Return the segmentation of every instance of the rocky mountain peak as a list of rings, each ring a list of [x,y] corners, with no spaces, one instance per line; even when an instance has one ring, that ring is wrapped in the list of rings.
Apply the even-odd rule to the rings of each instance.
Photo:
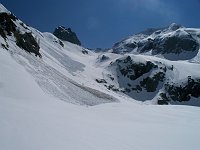
[[[169,25],[168,29],[172,31],[174,31],[178,29],[184,27],[182,25],[174,23],[170,24],[172,25]]]
[[[63,26],[59,26],[54,30],[53,34],[60,39],[64,41],[68,41],[75,44],[80,45],[81,45],[81,43],[78,38],[75,32],[72,31],[71,28],[67,28]]]
[[[167,27],[158,29],[151,28],[142,32],[138,34],[136,34],[122,41],[115,44],[112,49],[113,49],[113,53],[123,54],[126,53],[136,53],[145,54],[147,53],[153,55],[163,55],[164,58],[171,60],[186,60],[194,58],[197,54],[199,49],[199,34],[195,29],[191,30],[189,30],[181,25],[179,24],[173,23]]]

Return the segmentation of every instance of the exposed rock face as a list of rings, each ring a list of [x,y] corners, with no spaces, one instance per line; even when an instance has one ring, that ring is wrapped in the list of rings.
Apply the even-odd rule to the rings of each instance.
[[[23,49],[29,52],[31,52],[35,54],[37,56],[41,57],[41,54],[39,52],[40,47],[39,46],[35,39],[32,35],[31,33],[27,33],[21,34],[19,32],[15,32],[16,42],[17,46],[18,46]]]
[[[199,45],[197,41],[189,34],[187,34],[182,35],[177,33],[180,31],[177,31],[175,35],[164,38],[157,38],[153,40],[149,40],[146,44],[141,51],[150,50],[152,49],[152,53],[153,55],[160,54],[167,54],[171,53],[175,54],[179,54],[185,51],[191,51],[191,52],[195,51],[199,49]],[[181,30],[180,32],[182,32]]]
[[[0,13],[0,34],[5,40],[6,36],[7,35],[12,36],[10,35],[16,31],[16,26],[13,21],[16,21],[17,18],[13,15],[12,14],[4,13]]]
[[[136,92],[140,96],[147,92],[152,93],[156,92],[160,87],[159,86],[160,83],[164,84],[163,83],[165,78],[165,74],[167,69],[163,64],[153,64],[155,63],[149,61],[143,62],[139,62],[135,61],[129,56],[124,59],[120,60],[121,59],[117,59],[115,63],[117,63],[117,70],[119,70],[119,76],[118,78],[119,84],[122,88],[123,87],[125,86],[125,93],[126,93],[134,98],[136,98],[134,93]],[[123,83],[125,80],[128,81],[126,86]]]
[[[153,55],[161,54],[162,55],[166,58],[172,60],[186,60],[191,59],[197,55],[199,48],[198,35],[191,31],[186,28],[185,28],[180,25],[173,23],[168,28],[154,29],[150,29],[146,31],[142,32],[120,42],[116,43],[113,47],[113,53],[146,53],[150,52]],[[172,55],[176,57],[172,58]]]
[[[118,92],[122,92],[137,100],[142,101],[154,99],[154,102],[160,105],[173,104],[184,104],[188,105],[199,106],[200,90],[200,78],[190,76],[186,79],[179,81],[173,80],[173,76],[176,75],[177,68],[173,68],[175,67],[158,61],[151,61],[135,57],[128,56],[117,59],[109,65],[114,71],[113,73],[114,77],[109,74],[105,74],[103,79],[95,79],[99,84],[103,84],[107,89]]]
[[[187,34],[180,33],[180,35],[178,34],[178,30],[175,35],[170,36],[166,37],[157,37],[154,39],[149,39],[138,42],[137,44],[133,43],[135,45],[137,45],[137,52],[142,53],[149,52],[150,50],[152,55],[162,54],[165,58],[173,60],[171,59],[174,59],[167,56],[167,55],[171,54],[175,55],[180,56],[180,58],[177,59],[192,59],[198,52],[199,46],[198,41],[195,40],[191,35],[186,33]],[[188,53],[188,55],[184,57],[181,57],[182,52],[183,53]],[[180,32],[182,32],[181,30]]]
[[[97,79],[96,81],[101,84],[104,84],[105,87],[110,90],[123,92],[124,93],[137,100],[143,101],[147,100],[147,98],[151,99],[154,98],[159,91],[163,87],[166,77],[166,72],[172,68],[168,67],[168,69],[165,65],[160,62],[153,62],[142,59],[141,60],[136,57],[132,58],[131,56],[126,56],[128,57],[123,57],[112,62],[109,67],[110,69],[114,69],[115,75],[113,76],[109,74],[104,75],[105,79]],[[118,83],[117,85],[114,83]]]
[[[182,25],[174,23],[173,23],[169,26],[169,30],[176,31],[178,29],[184,27]]]
[[[158,67],[152,63],[153,62],[147,61],[146,64],[142,63],[137,63],[132,60],[130,56],[127,57],[127,58],[123,60],[117,59],[116,62],[118,63],[119,69],[119,70],[123,76],[127,76],[127,78],[131,79],[129,80],[134,80],[140,77],[144,74],[149,72],[152,69]]]
[[[102,56],[101,54],[98,58],[98,61],[101,62],[101,63],[106,61],[110,59],[109,57],[104,54]]]
[[[160,97],[158,99],[158,104],[169,104],[175,102],[185,102],[190,101],[192,97],[197,98],[199,98],[200,96],[200,79],[192,79],[189,75],[188,80],[186,83],[182,83],[181,85],[177,85],[174,83],[169,84],[165,84],[164,89],[164,90],[161,94],[160,92]]]
[[[68,41],[74,44],[81,45],[81,43],[78,38],[75,32],[71,31],[71,30],[70,28],[66,28],[62,26],[58,26],[60,27],[57,27],[53,33],[55,36],[64,41]]]
[[[31,32],[26,27],[27,32],[23,33],[25,34],[20,33],[20,31],[15,24],[15,21],[19,20],[14,15],[9,13],[3,12],[4,13],[0,13],[0,34],[5,40],[6,42],[7,36],[14,36],[16,40],[16,45],[25,50],[28,52],[32,52],[33,53],[37,56],[41,57],[41,53],[40,55],[39,50],[40,49],[39,44],[33,36]],[[24,28],[23,23],[21,23],[23,28]],[[6,48],[8,48],[8,44],[6,47],[4,46]],[[3,45],[2,43],[1,45]]]

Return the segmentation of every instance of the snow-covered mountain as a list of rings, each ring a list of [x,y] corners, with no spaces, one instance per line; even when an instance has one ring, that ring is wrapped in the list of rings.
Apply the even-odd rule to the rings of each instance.
[[[200,136],[199,128],[200,122],[199,116],[200,112],[199,107],[177,106],[160,106],[151,104],[172,104],[200,106],[200,87],[199,40],[200,30],[186,28],[173,24],[168,28],[152,29],[133,36],[115,45],[112,49],[107,52],[95,52],[80,46],[80,40],[77,44],[70,43],[70,36],[65,40],[60,39],[51,33],[43,33],[27,25],[0,4],[0,117],[0,149],[8,150],[17,149],[23,150],[28,149],[73,149],[71,150],[84,149],[128,149],[167,149],[193,149],[198,150],[200,147],[198,140]],[[166,49],[162,47],[166,43],[171,42],[171,38],[177,42],[175,49]],[[152,42],[153,48],[146,48],[149,42]],[[67,33],[69,28],[62,27]],[[75,33],[71,32],[70,34],[74,38]],[[143,42],[142,48],[137,45]],[[133,47],[132,43],[137,44]],[[158,49],[161,45],[162,49]]]
[[[60,27],[57,27],[53,33],[55,36],[64,41],[68,41],[74,44],[81,45],[81,43],[78,38],[75,32],[72,31],[71,28],[66,28],[62,26],[58,26]]]
[[[109,62],[108,69],[112,72],[106,76],[112,76],[113,82],[108,77],[109,86],[106,81],[103,81],[105,86],[115,91],[121,91],[133,98],[142,101],[150,100],[152,103],[165,104],[183,104],[200,106],[199,100],[200,86],[200,72],[198,71],[200,59],[200,29],[188,28],[173,23],[169,27],[157,29],[150,29],[132,36],[115,44],[109,52],[122,56]],[[106,59],[108,54],[103,54]]]
[[[152,29],[152,28],[140,33],[134,35],[120,42],[116,43],[113,47],[113,52],[116,53],[125,53],[142,54],[146,54],[156,56],[160,55],[158,56],[165,58],[169,60],[188,60],[193,59],[196,57],[198,57],[199,49],[200,33],[200,29],[188,28],[186,28],[180,25],[173,23],[169,26],[170,27],[157,29]]]
[[[57,37],[50,33],[42,33],[35,29],[28,26],[7,10],[2,5],[0,17],[0,23],[1,47],[9,52],[14,60],[23,66],[35,79],[37,83],[44,92],[68,102],[70,97],[70,103],[75,103],[89,105],[94,105],[109,102],[114,102],[119,101],[118,96],[122,95],[140,101],[144,101],[156,104],[185,104],[189,105],[200,106],[200,92],[199,51],[199,41],[200,29],[188,29],[176,24],[173,24],[166,28],[156,29],[152,29],[142,32],[114,45],[113,51],[96,53],[80,46],[80,42],[76,36],[76,34],[69,29],[60,26],[53,32]],[[84,96],[87,94],[91,94],[90,98]],[[185,61],[171,61],[181,59]],[[80,91],[79,94],[71,91]],[[71,44],[75,43],[79,45]]]

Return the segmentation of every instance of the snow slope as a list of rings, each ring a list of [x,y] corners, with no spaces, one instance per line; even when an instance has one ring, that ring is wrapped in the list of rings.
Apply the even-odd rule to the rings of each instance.
[[[167,106],[158,106],[137,104],[132,102],[124,101],[120,103],[115,103],[90,107],[85,107],[73,105],[44,94],[35,82],[33,77],[24,70],[22,66],[15,62],[6,51],[1,50],[1,57],[0,61],[1,73],[0,80],[1,86],[0,109],[0,149],[9,150],[42,150],[46,149],[51,150],[59,149],[60,150],[69,149],[76,150],[111,149],[119,150],[123,149],[154,150],[164,149],[176,150],[180,149],[185,150],[191,149],[198,150],[200,147],[198,140],[200,136],[199,128],[200,122],[199,116],[200,112],[199,108],[195,107]],[[30,92],[31,88],[35,93]]]
[[[135,149],[140,150],[189,150],[189,149],[196,150],[200,148],[199,140],[200,136],[199,128],[200,122],[199,116],[200,110],[194,107],[168,106],[159,106],[137,105],[130,103],[115,103],[103,105],[99,105],[94,107],[81,107],[53,99],[41,99],[40,102],[34,100],[30,105],[29,101],[20,99],[20,100],[6,98],[0,101],[0,147],[4,150],[53,150],[57,149],[62,150],[66,149],[77,150],[99,150],[103,149],[110,150],[120,150],[124,149],[129,150]]]
[[[34,80],[32,76],[27,72],[25,71],[23,66],[19,65],[16,61],[12,59],[11,55],[6,51],[4,49],[0,49],[0,56],[1,54],[0,65],[1,70],[0,77],[0,90],[1,100],[3,100],[5,98],[9,98],[18,100],[22,99],[33,100],[41,99],[45,97],[45,94]]]
[[[31,74],[35,81],[46,94],[49,94],[61,100],[76,104],[87,105],[94,105],[109,102],[116,102],[120,100],[110,95],[108,95],[108,91],[102,91],[94,89],[95,85],[91,84],[91,78],[89,78],[90,83],[90,87],[85,86],[84,82],[86,82],[89,75],[95,67],[87,68],[86,69],[86,65],[89,64],[88,59],[80,50],[82,49],[81,47],[71,44],[67,42],[68,47],[62,49],[60,45],[53,45],[52,37],[58,39],[51,34],[46,33],[42,36],[35,31],[36,36],[41,36],[41,51],[43,58],[41,59],[29,54],[15,45],[12,40],[8,41],[9,46],[9,50],[13,59],[24,67],[25,70]],[[82,76],[82,72],[87,70],[87,74]],[[69,52],[67,54],[67,49],[69,49]],[[72,48],[73,54],[70,50]],[[80,62],[81,59],[84,63]],[[75,58],[72,56],[75,55]],[[77,58],[79,61],[76,61]],[[95,74],[92,75],[95,76]]]
[[[119,150],[123,149],[130,150],[134,149],[143,150],[157,150],[161,149],[180,150],[178,149],[186,150],[191,149],[198,150],[200,147],[198,140],[200,136],[199,128],[200,122],[199,116],[200,112],[199,108],[195,107],[179,106],[161,106],[141,104],[123,100],[119,103],[115,103],[90,107],[86,107],[75,105],[61,101],[55,97],[45,94],[35,81],[33,76],[27,72],[22,66],[18,64],[6,50],[1,49],[1,53],[0,66],[1,70],[0,79],[0,87],[1,91],[0,96],[0,149],[9,150],[42,150],[46,149],[51,150],[59,149],[62,150],[66,149],[79,150],[92,150],[111,149]]]

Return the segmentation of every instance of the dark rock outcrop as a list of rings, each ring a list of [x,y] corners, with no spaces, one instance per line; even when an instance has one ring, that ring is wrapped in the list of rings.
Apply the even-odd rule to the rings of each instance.
[[[189,34],[185,34],[187,35],[177,35],[169,37],[167,37],[163,39],[155,39],[153,42],[152,46],[153,50],[152,53],[156,55],[157,54],[161,53],[162,54],[168,54],[170,53],[179,54],[185,51],[195,51],[199,49],[199,45],[197,41]]]
[[[174,83],[169,84],[165,84],[164,89],[164,90],[161,94],[160,92],[160,97],[158,99],[158,104],[162,105],[165,104],[169,104],[175,102],[189,102],[192,97],[197,98],[199,98],[200,96],[200,79],[192,79],[190,75],[188,78],[188,81],[185,83],[180,84],[182,85],[177,85]]]
[[[41,57],[41,54],[39,52],[40,47],[39,46],[35,39],[32,35],[31,33],[27,33],[21,34],[19,32],[15,32],[16,42],[17,46],[18,46],[23,49],[29,52],[31,52],[35,54],[37,56]]]
[[[16,26],[14,22],[14,20],[15,22],[17,18],[12,14],[4,13],[0,13],[0,35],[5,39],[6,39],[6,35],[7,35],[11,36],[13,32],[14,33],[16,30]]]
[[[70,28],[66,28],[62,26],[58,26],[60,27],[57,27],[53,33],[56,37],[64,41],[68,41],[74,44],[81,45],[81,43],[78,38],[75,32],[73,32]]]
[[[134,52],[135,53],[145,53],[149,52],[153,55],[157,55],[160,54],[164,56],[166,58],[170,60],[188,60],[194,58],[197,54],[200,46],[199,45],[199,39],[198,41],[199,36],[197,32],[189,30],[185,28],[180,25],[174,23],[169,26],[169,27],[165,28],[155,29],[150,29],[146,31],[136,34],[122,41],[115,44],[114,43],[113,49],[113,53],[123,53],[121,54]]]
[[[142,79],[144,80],[140,82],[141,86],[145,88],[147,92],[155,92],[159,84],[159,82],[164,82],[165,77],[165,73],[161,72],[156,73],[153,77],[148,77],[144,79]]]
[[[33,53],[37,56],[41,57],[41,53],[40,55],[39,50],[40,49],[38,41],[33,37],[32,33],[29,32],[23,33],[25,34],[20,33],[20,31],[15,24],[15,21],[18,19],[13,14],[7,13],[0,13],[0,34],[5,40],[6,42],[7,36],[14,36],[16,40],[16,45],[21,48],[28,52],[32,52]],[[8,49],[9,45],[5,46],[2,44],[1,45],[7,49]],[[23,23],[20,24],[24,27]],[[28,31],[28,27],[27,30]]]
[[[109,78],[109,74],[105,79],[110,82],[105,83],[103,82],[99,82],[97,83],[101,83],[110,90],[123,92],[124,93],[135,99],[142,101],[144,101],[148,98],[150,99],[155,97],[158,92],[163,86],[166,79],[166,72],[170,69],[160,62],[154,61],[156,62],[153,62],[145,60],[138,61],[135,57],[127,56],[128,57],[124,57],[117,59],[113,62],[111,62],[109,67],[114,68],[115,68],[116,72],[115,71],[116,77],[117,78]],[[116,82],[120,83],[117,85],[113,85],[113,80],[116,84]]]
[[[131,80],[135,80],[140,77],[144,74],[147,73],[154,68],[157,68],[157,66],[152,63],[153,62],[147,61],[146,64],[142,63],[136,63],[132,60],[130,56],[129,55],[126,59],[122,60],[117,59],[116,61],[118,64],[120,69],[119,70],[123,76],[128,76],[126,77],[130,79]]]
[[[172,31],[176,31],[178,29],[184,27],[182,25],[174,23],[173,23],[167,28]]]

